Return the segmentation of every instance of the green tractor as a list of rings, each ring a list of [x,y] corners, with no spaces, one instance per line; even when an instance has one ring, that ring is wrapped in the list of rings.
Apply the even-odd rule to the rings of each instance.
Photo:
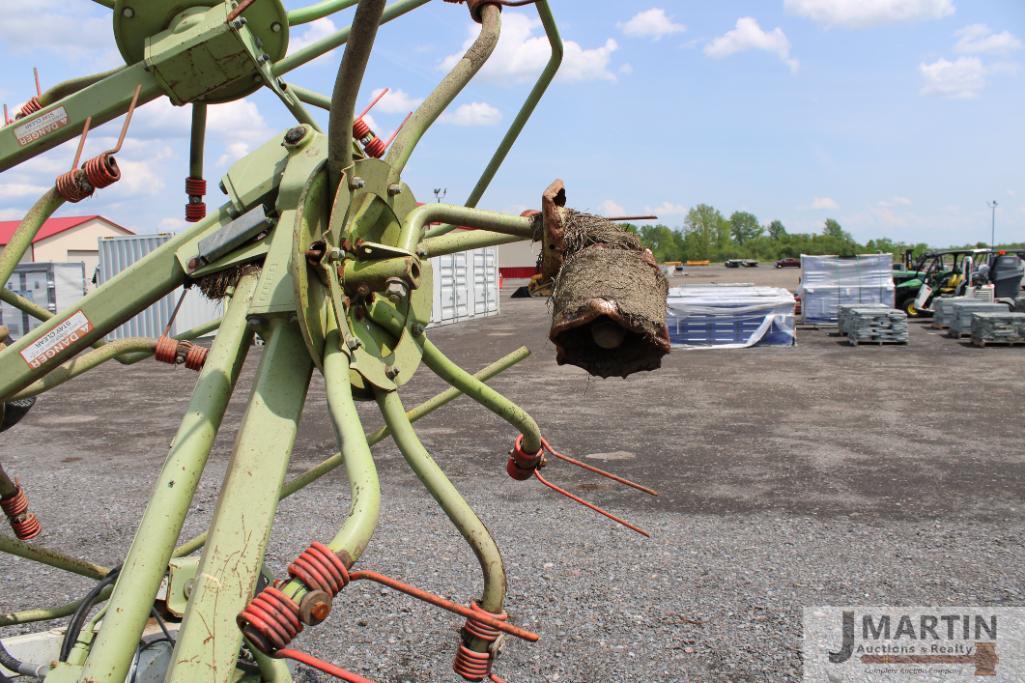
[[[923,253],[915,260],[911,250],[905,250],[903,264],[894,266],[895,299],[897,308],[904,311],[910,318],[922,317],[932,313],[932,301],[939,297],[957,296],[963,293],[968,283],[966,275],[982,265],[991,263],[994,255],[1006,252],[983,248],[970,249],[955,249]],[[1025,252],[1014,252],[1019,257],[1025,257]]]

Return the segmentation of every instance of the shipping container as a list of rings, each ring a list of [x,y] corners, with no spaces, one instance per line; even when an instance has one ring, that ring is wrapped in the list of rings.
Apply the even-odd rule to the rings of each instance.
[[[15,269],[6,286],[16,293],[55,314],[71,307],[86,295],[85,267],[82,262],[63,263],[51,262],[20,263]],[[0,305],[0,323],[8,327],[11,336],[16,339],[38,326],[42,322],[3,301]]]
[[[431,258],[434,281],[434,302],[431,320],[431,325],[446,325],[470,319],[497,315],[499,311],[498,264],[497,248],[488,247]]]
[[[98,283],[102,284],[132,265],[169,240],[173,235],[166,233],[106,238],[99,239],[99,256]],[[162,334],[184,289],[179,287],[109,334],[108,339],[116,339],[134,336],[157,337]],[[170,334],[176,334],[220,318],[223,310],[223,303],[207,300],[196,288],[191,288],[185,297],[172,325]]]

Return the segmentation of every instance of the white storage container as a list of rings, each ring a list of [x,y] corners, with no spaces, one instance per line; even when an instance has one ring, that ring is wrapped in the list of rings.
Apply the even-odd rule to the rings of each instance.
[[[55,314],[68,309],[84,297],[86,292],[85,267],[82,262],[63,263],[51,262],[22,263],[16,267],[6,286],[16,293]],[[0,323],[7,326],[12,337],[17,340],[42,322],[8,303],[2,302],[0,306]]]
[[[474,318],[497,315],[500,309],[498,282],[498,260],[496,247],[489,247],[431,258],[434,281],[434,302],[431,320],[432,325],[450,324]]]
[[[99,239],[99,263],[98,284],[104,283],[171,239],[171,233],[104,238]],[[157,337],[162,334],[183,290],[179,287],[109,334],[108,339],[116,339],[134,336]],[[207,300],[197,289],[193,288],[188,292],[169,332],[173,335],[222,317],[223,303]]]
[[[871,254],[845,258],[834,256],[801,256],[801,282],[799,291],[801,298],[802,323],[833,325],[837,324],[838,306],[843,305],[870,304],[883,304],[893,307],[895,289],[892,276],[892,256],[888,254]]]

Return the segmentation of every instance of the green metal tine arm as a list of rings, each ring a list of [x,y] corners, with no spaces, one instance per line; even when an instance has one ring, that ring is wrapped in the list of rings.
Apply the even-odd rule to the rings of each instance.
[[[425,226],[432,221],[442,220],[457,222],[466,227],[490,231],[513,236],[518,240],[530,239],[534,236],[535,220],[530,217],[524,217],[447,204],[433,203],[419,206],[408,214],[404,220],[397,246],[407,251],[414,251],[424,235]]]
[[[22,558],[57,568],[68,572],[95,579],[100,579],[107,575],[112,569],[88,561],[72,557],[58,551],[34,543],[30,544],[0,534],[0,551],[18,556]]]
[[[463,230],[436,237],[431,237],[423,240],[417,248],[417,252],[421,257],[426,258],[445,255],[483,247],[496,246],[523,241],[524,237],[483,230],[462,231]]]
[[[479,36],[460,60],[414,112],[396,138],[385,158],[396,174],[402,171],[416,146],[428,129],[460,93],[483,66],[493,53],[500,37],[501,13],[499,6],[487,4],[482,7],[482,27]]]
[[[466,207],[476,207],[485,192],[543,96],[554,79],[563,59],[564,49],[548,0],[540,0],[536,6],[551,47],[551,55],[544,69],[517,114],[465,203]],[[450,224],[435,227],[427,234],[431,237],[444,235],[457,227]]]
[[[322,0],[322,1],[305,7],[289,11],[287,17],[289,26],[294,26],[313,21],[327,16],[331,14],[351,7],[357,4],[360,0]]]
[[[74,613],[82,603],[82,599],[53,608],[42,608],[25,610],[0,614],[0,627],[43,621],[47,621],[68,616]],[[112,591],[113,586],[106,586],[97,597],[97,602],[106,600]]]
[[[5,286],[20,261],[47,219],[51,217],[54,212],[64,204],[65,200],[55,189],[50,187],[28,211],[9,241],[0,253],[0,286]]]
[[[397,392],[376,390],[375,397],[396,444],[409,465],[470,546],[482,569],[484,584],[479,606],[486,611],[496,614],[502,614],[506,589],[506,575],[500,551],[490,532],[427,451],[412,428]],[[486,653],[489,643],[475,637],[470,644],[472,650]]]

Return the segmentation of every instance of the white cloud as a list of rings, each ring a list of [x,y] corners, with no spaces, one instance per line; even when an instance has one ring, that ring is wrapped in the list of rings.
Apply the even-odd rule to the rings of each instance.
[[[828,197],[814,197],[810,205],[810,208],[816,210],[835,210],[839,208],[839,204],[832,198]]]
[[[7,199],[27,197],[38,197],[48,190],[49,186],[18,182],[14,183],[10,182],[0,183],[0,199]]]
[[[790,57],[790,43],[783,31],[778,27],[768,32],[764,31],[753,17],[742,17],[737,20],[735,28],[723,35],[712,40],[703,50],[706,55],[713,58],[720,59],[741,52],[749,50],[761,50],[776,54],[794,73],[799,69],[799,61]]]
[[[481,71],[481,76],[498,83],[516,83],[535,79],[549,59],[550,47],[547,39],[543,33],[540,21],[521,14],[510,13],[504,16],[500,41],[494,53]],[[616,41],[610,38],[603,46],[585,49],[577,42],[570,40],[564,41],[564,58],[558,74],[559,79],[570,81],[615,80],[616,76],[610,69],[611,56],[618,48]],[[470,24],[467,38],[461,51],[445,57],[438,66],[440,70],[447,71],[457,64],[479,34],[480,28],[478,24]]]
[[[662,8],[651,8],[635,15],[627,22],[618,24],[619,28],[627,36],[639,38],[650,38],[658,40],[665,36],[681,32],[686,30],[686,25],[673,22]]]
[[[41,49],[63,56],[69,61],[78,61],[84,58],[94,59],[100,56],[107,60],[107,53],[115,50],[109,10],[93,7],[85,3],[71,3],[60,0],[35,0],[28,6],[13,2],[0,3],[0,44],[17,53],[26,53]],[[26,83],[30,85],[32,76],[30,71],[26,76]]]
[[[423,98],[413,98],[401,89],[396,90],[391,90],[376,104],[374,109],[386,113],[400,113],[405,114],[415,109],[423,102]],[[372,99],[377,97],[384,89],[380,88],[373,91],[372,95]]]
[[[941,58],[931,63],[920,63],[919,69],[924,81],[921,91],[922,94],[934,94],[953,99],[971,99],[977,97],[985,87],[987,70],[978,57],[959,57],[954,62]]]
[[[290,36],[288,53],[291,54],[335,33],[339,30],[330,18],[324,17],[310,22],[302,31]],[[336,50],[332,50],[314,59],[311,63],[315,63],[333,55]]]
[[[189,225],[186,221],[180,218],[164,218],[159,221],[159,226],[162,231],[177,232]]]
[[[620,75],[628,76],[634,74],[634,67],[629,63],[623,63],[617,70]]]
[[[789,12],[812,20],[827,27],[861,28],[886,24],[940,19],[954,13],[955,9],[952,0],[785,0],[785,9]]]
[[[1002,54],[1021,49],[1023,43],[1018,38],[1009,32],[994,33],[989,27],[983,24],[972,24],[959,30],[954,34],[959,38],[954,48],[956,52],[963,54]]]
[[[620,216],[625,215],[626,212],[623,206],[610,199],[606,199],[599,204],[598,209],[601,214],[607,216]]]
[[[895,196],[888,199],[880,200],[877,204],[878,206],[886,208],[901,207],[912,206],[912,201],[910,198],[902,196]]]
[[[223,153],[218,158],[216,162],[216,166],[226,166],[240,159],[250,153],[250,147],[247,143],[241,142],[234,142],[227,145]]]
[[[4,209],[0,209],[0,220],[22,220],[25,215],[25,210],[18,208],[6,208]]]
[[[668,201],[664,201],[657,206],[651,207],[646,207],[645,213],[656,215],[660,219],[666,216],[680,215],[684,215],[689,211],[689,207],[685,205],[673,203]]]
[[[472,102],[458,106],[454,111],[443,114],[440,120],[445,123],[460,126],[487,126],[494,125],[500,122],[502,117],[501,112],[495,107],[485,102]]]

